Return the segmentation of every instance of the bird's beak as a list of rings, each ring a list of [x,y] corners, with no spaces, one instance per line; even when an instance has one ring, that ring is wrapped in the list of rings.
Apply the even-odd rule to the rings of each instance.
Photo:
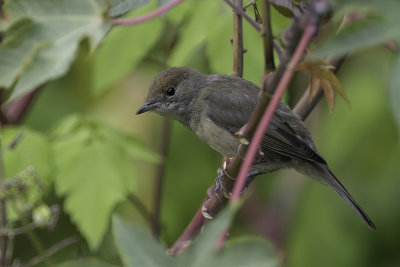
[[[156,105],[155,104],[148,101],[147,101],[137,110],[136,115],[138,115],[148,111],[152,110],[156,108]]]

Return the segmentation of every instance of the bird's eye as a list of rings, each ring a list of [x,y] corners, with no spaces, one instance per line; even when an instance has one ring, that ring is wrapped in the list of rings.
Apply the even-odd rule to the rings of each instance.
[[[173,96],[175,93],[175,88],[173,87],[169,87],[166,92],[167,95],[169,96]]]

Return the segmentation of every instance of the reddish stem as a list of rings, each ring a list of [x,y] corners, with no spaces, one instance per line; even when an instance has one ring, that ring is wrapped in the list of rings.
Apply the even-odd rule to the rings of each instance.
[[[289,83],[294,72],[294,68],[300,60],[305,50],[316,31],[316,26],[312,23],[308,23],[306,27],[299,43],[294,53],[294,54],[287,67],[268,106],[259,124],[251,142],[248,152],[239,172],[238,179],[233,190],[231,201],[231,203],[237,202],[240,196],[248,174],[253,163],[260,146],[263,137],[271,120],[273,115],[288,84]]]
[[[180,237],[171,247],[168,251],[168,254],[173,255],[177,255],[184,251],[191,242],[197,235],[201,229],[204,224],[205,220],[205,219],[202,213],[202,208],[200,208],[195,215],[192,220],[188,225],[184,232]]]
[[[161,15],[176,5],[184,1],[185,0],[171,0],[171,1],[155,10],[149,13],[139,17],[134,18],[122,19],[116,19],[112,20],[113,25],[129,25],[138,24],[154,18]]]

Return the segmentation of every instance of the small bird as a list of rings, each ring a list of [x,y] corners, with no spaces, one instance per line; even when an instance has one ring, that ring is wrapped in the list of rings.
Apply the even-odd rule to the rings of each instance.
[[[241,141],[234,135],[247,122],[256,105],[259,92],[259,87],[252,83],[239,77],[222,74],[203,74],[193,68],[179,67],[171,67],[161,72],[155,79],[151,85],[144,105],[137,110],[136,115],[149,111],[153,111],[163,116],[170,117],[177,120],[192,131],[201,139],[221,154],[228,157],[236,156]],[[332,187],[360,216],[371,229],[377,229],[372,221],[331,171],[326,162],[316,149],[310,133],[301,119],[287,105],[280,103],[272,119],[261,144],[262,157],[252,165],[252,170],[261,173],[269,173],[282,168],[293,168],[301,173],[312,177]]]

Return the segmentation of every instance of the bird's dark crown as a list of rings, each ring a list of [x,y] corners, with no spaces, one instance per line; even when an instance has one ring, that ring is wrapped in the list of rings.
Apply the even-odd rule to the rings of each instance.
[[[153,99],[154,98],[161,93],[164,94],[168,88],[172,87],[176,87],[183,81],[190,77],[192,78],[198,76],[203,76],[200,72],[194,69],[185,67],[170,67],[159,74],[155,79],[151,85],[148,93],[147,100]]]

